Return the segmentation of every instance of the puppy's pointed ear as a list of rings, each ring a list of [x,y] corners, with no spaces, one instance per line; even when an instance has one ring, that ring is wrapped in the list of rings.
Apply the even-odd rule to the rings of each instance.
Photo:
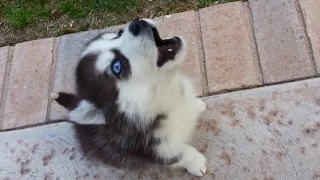
[[[71,111],[72,110],[76,108],[80,101],[78,97],[76,95],[69,93],[60,92],[58,93],[51,93],[51,98],[53,99],[59,104],[67,109]]]

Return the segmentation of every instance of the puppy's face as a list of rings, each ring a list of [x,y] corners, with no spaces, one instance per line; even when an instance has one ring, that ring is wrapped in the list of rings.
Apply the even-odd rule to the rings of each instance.
[[[117,80],[129,80],[127,79],[140,80],[149,79],[162,73],[163,74],[180,66],[184,58],[186,50],[186,44],[183,39],[176,37],[169,39],[161,39],[153,21],[149,19],[144,19],[142,20],[136,19],[129,24],[128,26],[116,33],[106,33],[97,37],[91,42],[90,42],[85,50],[82,54],[82,58],[89,55],[96,55],[96,60],[93,68],[96,73],[102,75],[111,77]]]
[[[156,85],[162,87],[158,91],[165,87],[167,82],[171,79],[172,76],[181,66],[186,53],[186,43],[182,38],[176,37],[168,39],[161,39],[153,21],[149,19],[140,20],[136,19],[123,29],[115,33],[106,33],[97,37],[90,42],[82,54],[81,60],[77,68],[77,84],[79,94],[84,98],[89,99],[99,107],[101,105],[105,106],[106,102],[117,102],[120,106],[121,111],[128,109],[123,101],[129,101],[133,103],[132,96],[145,97],[148,90]],[[164,84],[163,86],[158,84]],[[146,92],[141,91],[142,89]]]

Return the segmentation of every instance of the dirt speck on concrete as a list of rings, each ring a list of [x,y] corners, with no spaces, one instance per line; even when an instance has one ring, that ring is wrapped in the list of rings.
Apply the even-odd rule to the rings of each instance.
[[[18,139],[18,144],[20,144],[24,141],[22,139]]]
[[[275,129],[274,132],[277,136],[282,136],[282,134],[279,129]]]
[[[278,97],[278,93],[277,92],[273,92],[272,95],[272,100],[276,100]]]
[[[318,129],[319,127],[320,129],[320,121],[319,121],[315,123]]]
[[[159,175],[158,173],[154,172],[150,174],[151,179],[158,179]]]
[[[253,142],[253,140],[250,136],[246,136],[246,140],[250,142]]]
[[[98,173],[94,175],[94,179],[101,179],[100,173],[99,175]]]
[[[246,108],[246,111],[249,118],[253,120],[256,118],[256,115],[254,107],[250,107]]]
[[[318,125],[317,122],[308,122],[308,123],[304,125],[303,132],[305,135],[315,135],[315,134],[319,128],[318,129]]]
[[[313,101],[315,105],[320,106],[320,98],[315,98]]]
[[[63,154],[65,154],[69,152],[69,149],[67,148],[65,148],[62,153]]]
[[[271,122],[271,119],[268,117],[264,117],[263,120],[264,123],[269,126]]]
[[[144,175],[142,171],[140,171],[137,175],[138,179],[141,180],[143,179]]]
[[[264,179],[262,180],[276,180],[272,177],[264,177]]]
[[[26,160],[25,162],[21,162],[21,166],[20,173],[21,175],[25,175],[30,173],[30,169],[27,167],[30,163],[30,160]]]
[[[231,165],[231,157],[229,153],[225,151],[222,151],[221,156],[220,154],[220,158],[224,160],[226,165],[229,166]]]
[[[315,171],[312,178],[314,178],[311,180],[319,180],[320,178],[320,169],[319,171]]]
[[[199,150],[201,153],[205,153],[207,151],[208,147],[208,142],[204,142],[206,143],[203,143],[199,149]]]
[[[275,110],[273,110],[269,112],[269,116],[276,117],[279,115],[279,112]]]
[[[245,174],[246,173],[250,171],[251,170],[247,167],[243,167],[242,170]]]
[[[52,178],[50,173],[45,173],[44,176],[44,180],[52,180]]]
[[[283,160],[284,156],[286,156],[287,152],[285,151],[277,151],[276,154],[276,158],[279,160]]]
[[[39,147],[39,143],[38,145],[37,143],[33,145],[32,150],[31,149],[32,154],[35,154]]]
[[[20,171],[21,175],[25,175],[29,173],[30,173],[30,169],[28,168],[26,168],[22,167]]]
[[[316,143],[312,143],[311,146],[314,148],[316,148],[320,146]]]
[[[225,115],[231,118],[235,117],[236,115],[236,113],[234,111],[234,102],[231,100],[227,101],[226,101],[218,104],[218,108],[221,110],[221,114]]]
[[[73,146],[71,150],[72,153],[70,157],[68,158],[71,160],[73,160],[76,156],[76,150]]]
[[[216,120],[213,119],[209,120],[209,119],[205,121],[200,123],[198,126],[199,130],[201,131],[210,133],[210,132],[214,134],[216,136],[218,136],[221,130],[218,126],[218,124]]]
[[[262,100],[259,100],[258,104],[259,108],[258,108],[260,112],[263,112],[265,109],[265,105],[266,107],[265,103],[266,104],[264,99],[260,99]]]
[[[231,126],[238,126],[240,124],[240,120],[236,119],[233,119],[231,123]]]
[[[46,154],[43,158],[43,164],[45,167],[54,156],[55,152],[56,151],[52,150],[51,151],[47,156]]]

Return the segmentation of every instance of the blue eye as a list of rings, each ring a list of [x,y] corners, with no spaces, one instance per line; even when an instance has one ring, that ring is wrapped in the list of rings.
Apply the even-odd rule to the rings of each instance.
[[[121,65],[120,61],[115,61],[112,65],[112,69],[113,73],[118,74],[121,72]]]

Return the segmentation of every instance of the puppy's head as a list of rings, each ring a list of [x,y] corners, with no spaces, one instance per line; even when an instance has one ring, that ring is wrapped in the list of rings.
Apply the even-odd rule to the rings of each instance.
[[[180,68],[186,53],[186,43],[181,37],[173,37],[169,39],[161,39],[154,22],[149,19],[135,19],[124,28],[115,33],[105,33],[100,35],[91,41],[83,52],[81,61],[77,69],[77,80],[80,91],[83,86],[92,90],[83,89],[87,94],[94,93],[109,93],[107,94],[100,94],[107,98],[116,98],[116,94],[111,94],[116,92],[115,87],[137,84],[146,84],[155,83],[161,77],[171,73]],[[102,99],[101,101],[106,101]]]

